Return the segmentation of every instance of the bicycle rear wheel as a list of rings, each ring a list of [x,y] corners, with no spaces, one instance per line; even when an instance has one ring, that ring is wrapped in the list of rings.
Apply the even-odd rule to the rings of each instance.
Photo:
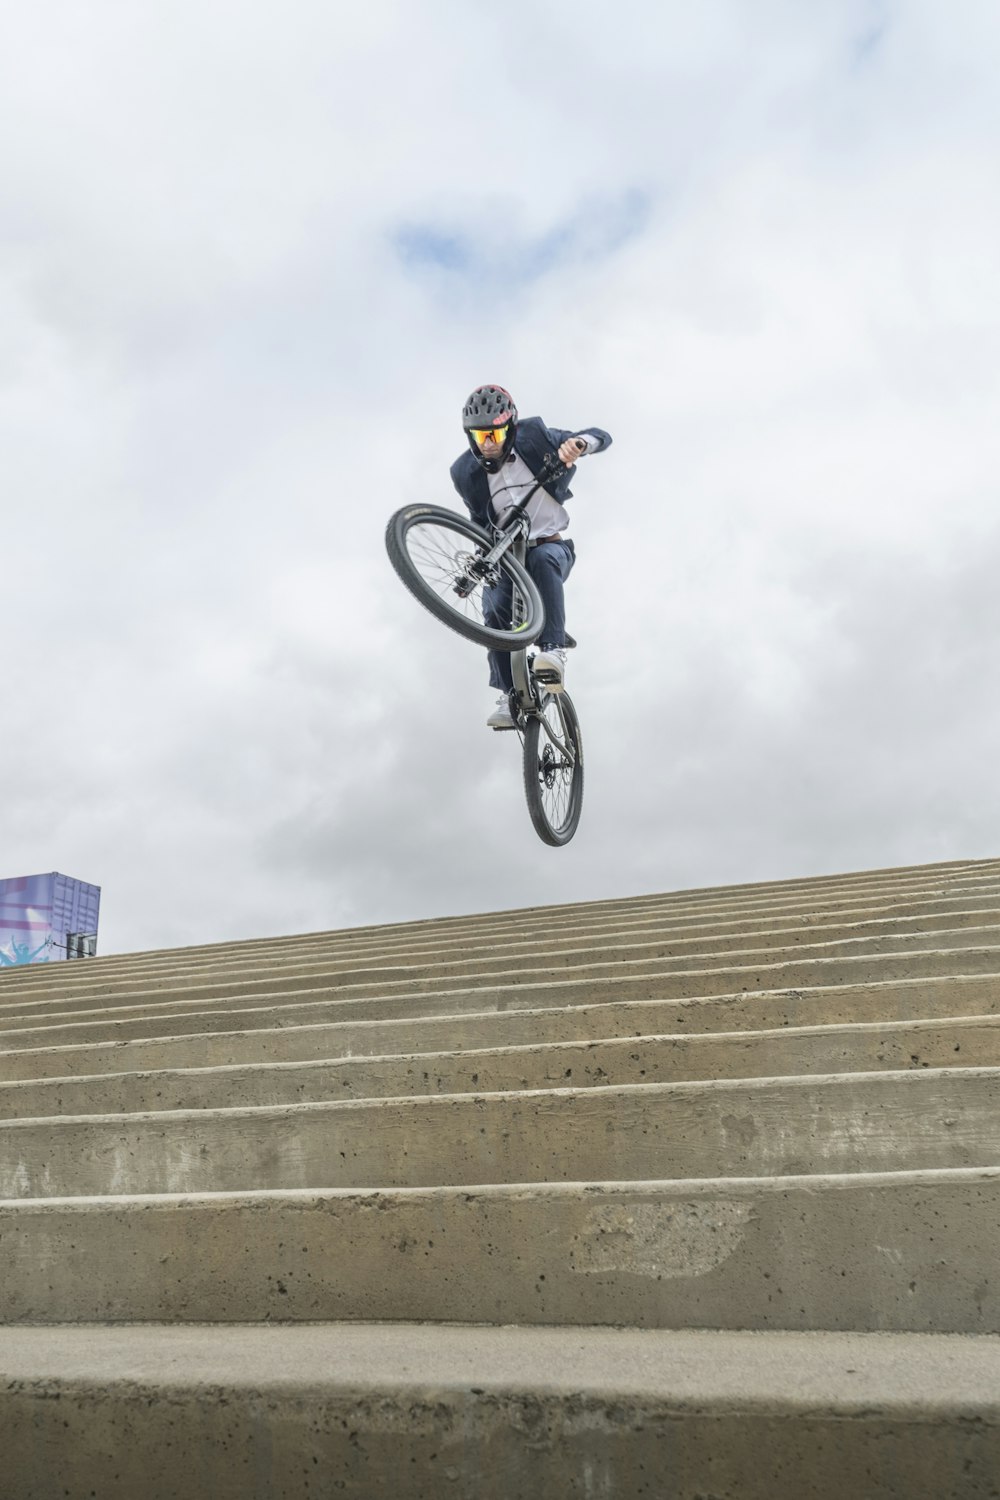
[[[541,633],[546,616],[539,591],[525,569],[509,552],[488,568],[483,561],[493,544],[488,534],[473,522],[443,508],[411,505],[398,511],[391,517],[386,530],[386,547],[391,564],[406,587],[439,620],[470,640],[500,651],[517,651],[533,643]],[[486,624],[484,616],[484,590],[505,581],[512,586],[513,611],[511,628],[503,629]]]
[[[582,742],[579,720],[571,699],[564,693],[544,695],[538,713],[528,716],[525,728],[523,750],[524,786],[531,820],[540,838],[550,845],[560,846],[569,842],[577,828],[582,808],[584,772]]]

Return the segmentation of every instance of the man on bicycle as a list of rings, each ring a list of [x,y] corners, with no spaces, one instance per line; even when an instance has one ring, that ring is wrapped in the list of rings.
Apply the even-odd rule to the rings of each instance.
[[[575,562],[574,543],[564,535],[570,521],[564,504],[573,495],[569,487],[578,457],[606,449],[612,441],[608,433],[593,426],[576,432],[550,428],[537,417],[520,419],[510,393],[496,385],[482,385],[472,392],[463,408],[462,419],[469,446],[450,468],[452,482],[475,522],[487,529],[500,523],[536,481],[545,461],[554,453],[566,467],[539,489],[528,505],[529,533],[526,566],[542,597],[546,620],[533,663],[534,674],[552,692],[561,692],[565,686],[566,644],[563,585]],[[510,705],[512,685],[510,653],[489,650],[490,688],[502,690],[486,725],[497,730],[515,728]],[[509,581],[484,592],[484,622],[498,628],[509,628],[512,602]]]

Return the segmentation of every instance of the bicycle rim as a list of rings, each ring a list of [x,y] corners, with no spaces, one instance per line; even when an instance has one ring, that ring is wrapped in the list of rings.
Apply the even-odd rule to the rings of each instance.
[[[473,523],[446,510],[430,507],[407,507],[390,518],[385,544],[393,567],[411,593],[442,622],[471,640],[498,650],[519,650],[536,640],[544,625],[544,610],[536,586],[514,557],[507,554],[487,573],[481,560],[492,544],[488,535]],[[504,580],[511,586],[515,610],[510,628],[504,629],[485,623],[485,589]]]
[[[524,782],[529,813],[536,831],[542,840],[554,846],[567,844],[577,829],[582,808],[584,767],[579,721],[570,697],[564,694],[544,694],[537,713],[528,718],[525,728],[523,750]]]

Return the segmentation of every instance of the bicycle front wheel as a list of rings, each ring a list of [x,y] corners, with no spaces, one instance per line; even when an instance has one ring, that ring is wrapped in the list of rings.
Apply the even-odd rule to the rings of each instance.
[[[582,741],[578,716],[570,697],[564,693],[544,695],[539,711],[529,716],[525,727],[523,757],[525,793],[531,820],[540,838],[550,845],[560,846],[569,842],[577,828],[582,808],[584,771]]]
[[[535,642],[544,627],[545,613],[540,594],[526,570],[509,552],[488,567],[484,560],[494,544],[487,533],[473,522],[443,508],[411,505],[396,512],[390,519],[386,533],[386,546],[391,564],[406,587],[435,617],[468,639],[495,650],[517,651]],[[485,623],[484,592],[505,582],[511,587],[512,617],[509,629]]]

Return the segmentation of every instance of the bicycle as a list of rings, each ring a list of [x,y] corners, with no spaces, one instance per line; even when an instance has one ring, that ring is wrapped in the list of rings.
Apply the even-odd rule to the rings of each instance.
[[[544,605],[526,566],[529,523],[525,508],[540,487],[565,467],[551,454],[532,487],[491,535],[470,519],[439,506],[406,505],[391,516],[386,529],[386,546],[390,562],[404,585],[438,620],[479,645],[511,653],[513,688],[510,695],[512,717],[523,747],[524,789],[532,823],[541,840],[556,847],[567,844],[576,832],[582,808],[584,764],[579,718],[568,693],[551,693],[531,669],[530,646],[541,636],[545,623]],[[483,592],[505,580],[511,584],[512,616],[508,630],[485,624]]]

